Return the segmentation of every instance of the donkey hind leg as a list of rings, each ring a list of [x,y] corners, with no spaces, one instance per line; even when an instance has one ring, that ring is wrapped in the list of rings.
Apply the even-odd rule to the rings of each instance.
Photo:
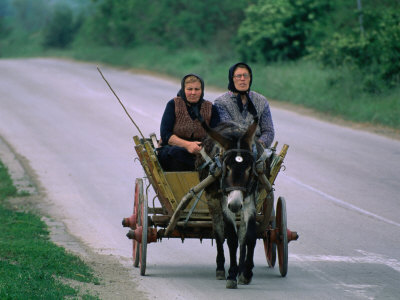
[[[212,220],[213,226],[213,230],[216,242],[217,252],[216,262],[217,266],[216,271],[216,280],[225,280],[225,269],[224,265],[225,263],[224,250],[223,246],[225,238],[224,237],[224,224],[222,214],[222,210],[220,205],[220,201],[217,199],[209,199],[208,204],[209,209]]]

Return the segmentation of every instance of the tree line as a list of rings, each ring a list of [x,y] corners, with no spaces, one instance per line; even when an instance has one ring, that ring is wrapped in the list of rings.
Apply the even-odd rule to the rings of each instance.
[[[153,45],[167,48],[172,51],[182,48],[190,48],[216,52],[222,56],[235,55],[246,61],[266,64],[275,62],[308,59],[318,60],[325,68],[341,68],[358,73],[365,90],[371,93],[378,93],[383,89],[400,86],[400,1],[396,0],[272,0],[205,0],[201,1],[181,0],[87,0],[83,1],[71,0],[4,0],[0,6],[0,40],[14,30],[22,29],[42,34],[42,43],[45,48],[66,48],[77,39],[85,42],[113,47],[129,48],[144,45]]]

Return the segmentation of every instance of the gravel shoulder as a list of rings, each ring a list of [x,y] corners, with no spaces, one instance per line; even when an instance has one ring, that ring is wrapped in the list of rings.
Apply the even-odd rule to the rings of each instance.
[[[54,218],[52,211],[52,205],[47,197],[45,189],[41,186],[34,171],[30,168],[29,163],[25,158],[17,154],[7,142],[0,136],[0,159],[7,167],[13,181],[19,191],[28,191],[30,196],[9,199],[11,205],[18,209],[27,210],[32,211],[42,216],[42,220],[49,226],[51,240],[56,244],[77,255],[89,266],[93,269],[96,275],[100,280],[100,284],[84,283],[70,280],[66,283],[77,288],[83,293],[89,293],[93,295],[97,295],[100,299],[127,299],[144,300],[149,298],[145,293],[139,290],[136,282],[140,281],[140,277],[129,261],[125,266],[118,262],[116,258],[110,255],[102,255],[94,252],[82,242],[69,233],[63,223]]]

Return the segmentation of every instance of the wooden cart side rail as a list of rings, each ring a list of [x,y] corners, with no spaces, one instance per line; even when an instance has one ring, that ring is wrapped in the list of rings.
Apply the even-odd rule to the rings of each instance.
[[[167,207],[171,207],[172,211],[177,207],[177,202],[169,184],[165,177],[164,173],[159,163],[157,158],[154,154],[153,150],[148,148],[151,147],[148,142],[145,142],[145,150],[143,151],[145,159],[149,162],[149,168],[153,179],[156,184],[157,190],[156,188],[156,193],[161,196],[162,199],[166,199],[163,204]]]
[[[163,194],[160,194],[157,181],[155,183],[154,177],[151,172],[149,164],[147,160],[144,155],[145,151],[146,151],[143,146],[142,144],[135,146],[135,149],[137,153],[139,159],[148,179],[151,184],[154,188],[160,200],[160,202],[163,208],[164,209],[170,214],[169,212],[173,210],[171,206],[168,201]]]
[[[289,146],[290,145],[284,144],[279,154],[280,155],[275,155],[271,163],[271,173],[269,178],[268,178],[272,186],[274,183],[277,176],[280,171],[282,164],[287,153]]]
[[[284,144],[279,154],[274,156],[270,166],[271,170],[268,180],[270,182],[271,186],[273,185],[279,172],[280,172],[283,162],[288,150],[289,146],[286,144]],[[260,193],[256,203],[256,212],[261,213],[267,196],[267,192],[264,188]],[[266,204],[271,207],[272,207],[270,202]]]
[[[142,143],[138,137],[139,136],[134,136],[134,141],[136,145],[135,149],[138,155],[140,161],[148,178],[154,189],[162,205],[170,215],[172,215],[177,206],[177,202],[168,183],[165,178],[164,174],[152,147],[148,141]]]

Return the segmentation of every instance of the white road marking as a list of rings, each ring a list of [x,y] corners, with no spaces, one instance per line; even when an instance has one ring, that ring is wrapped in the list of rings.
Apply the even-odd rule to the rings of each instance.
[[[290,254],[289,256],[291,260],[303,262],[334,262],[357,263],[380,264],[391,268],[400,273],[400,262],[396,259],[392,258],[382,255],[374,253],[367,252],[363,250],[355,250],[364,256],[345,256],[323,255],[304,255]]]
[[[281,174],[285,177],[291,181],[301,186],[318,194],[332,202],[333,202],[341,206],[371,217],[389,224],[395,226],[400,227],[400,224],[391,220],[378,215],[351,204],[344,201],[328,194],[321,191],[294,178],[285,174]]]

